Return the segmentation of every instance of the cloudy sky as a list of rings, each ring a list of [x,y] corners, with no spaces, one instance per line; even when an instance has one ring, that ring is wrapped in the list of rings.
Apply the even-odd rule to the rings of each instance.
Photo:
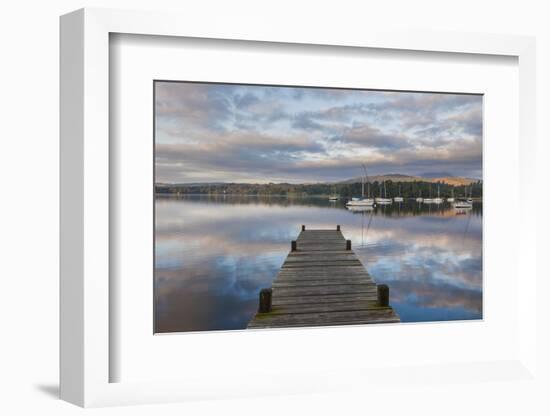
[[[476,95],[417,93],[286,87],[278,87],[170,82],[155,82],[155,116],[156,182],[167,183],[202,182],[284,182],[299,183],[346,180],[362,175],[361,163],[366,163],[369,175],[396,173],[413,175],[482,177],[482,96]]]

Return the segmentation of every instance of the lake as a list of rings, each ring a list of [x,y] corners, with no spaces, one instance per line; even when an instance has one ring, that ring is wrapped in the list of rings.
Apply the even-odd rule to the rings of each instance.
[[[449,204],[421,204],[411,201],[378,207],[369,212],[352,212],[346,209],[343,201],[331,202],[324,198],[302,197],[219,195],[187,195],[183,197],[157,196],[155,203],[155,332],[174,332],[244,329],[257,310],[259,289],[270,286],[290,249],[290,241],[296,239],[303,223],[309,228],[334,229],[339,223],[345,237],[351,240],[353,249],[375,281],[390,286],[390,302],[403,322],[419,322],[482,319],[482,203],[476,202],[471,210],[457,211]]]

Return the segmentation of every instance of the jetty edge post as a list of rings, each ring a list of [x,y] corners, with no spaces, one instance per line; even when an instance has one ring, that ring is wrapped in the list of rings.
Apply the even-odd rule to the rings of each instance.
[[[377,285],[377,300],[378,306],[384,307],[388,307],[389,305],[389,289],[388,285],[384,284],[381,284]]]
[[[259,297],[259,307],[258,312],[261,313],[267,313],[271,312],[272,308],[272,289],[270,288],[265,288],[260,290]]]
[[[306,230],[306,226],[304,225],[302,225],[301,228],[302,231],[305,231]]]
[[[346,250],[349,251],[351,250],[351,240],[346,240]]]
[[[337,225],[336,228],[337,232],[338,231],[342,230],[340,229],[340,225]]]
[[[296,240],[292,240],[291,243],[291,250],[292,252],[297,251],[297,244]]]

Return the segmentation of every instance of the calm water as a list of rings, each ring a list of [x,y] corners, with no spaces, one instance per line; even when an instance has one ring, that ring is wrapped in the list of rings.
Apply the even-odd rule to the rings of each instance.
[[[156,201],[156,245],[155,276],[156,332],[244,329],[257,309],[259,289],[270,286],[288,253],[291,240],[296,239],[302,223],[311,228],[333,228],[340,223],[345,237],[352,240],[352,247],[377,283],[387,283],[390,288],[390,302],[404,322],[436,321],[478,319],[482,318],[482,204],[477,202],[469,212],[458,214],[449,204],[435,205],[420,205],[413,201],[379,207],[371,212],[351,212],[345,209],[343,202],[332,202],[319,198],[216,196],[187,196],[183,198],[158,197]]]

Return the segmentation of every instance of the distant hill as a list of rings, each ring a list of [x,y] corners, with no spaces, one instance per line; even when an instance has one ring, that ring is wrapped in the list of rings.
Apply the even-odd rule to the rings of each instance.
[[[448,176],[434,178],[430,177],[415,176],[399,174],[386,174],[384,175],[379,175],[369,176],[369,182],[382,182],[386,181],[399,182],[412,182],[416,181],[421,182],[427,182],[438,183],[436,182],[446,183],[450,185],[459,186],[469,185],[472,183],[477,183],[478,179]],[[357,183],[361,183],[362,177],[358,177],[339,182],[338,183],[344,184]]]
[[[368,177],[369,182],[381,182],[385,181],[402,182],[425,181],[431,181],[428,179],[424,179],[420,177],[400,174],[387,174],[385,175],[373,175]],[[357,183],[362,181],[362,177],[353,178],[343,181],[338,183]]]
[[[306,183],[299,184],[285,183],[207,183],[165,184],[157,183],[155,188],[158,195],[163,195],[171,194],[179,197],[188,194],[227,195],[267,195],[290,196],[328,196],[336,193],[343,198],[351,198],[362,194],[361,177],[342,182]],[[465,193],[460,188],[455,191],[453,187],[472,184],[469,193],[474,197],[480,197],[482,193],[482,183],[475,179],[456,177],[425,178],[399,174],[389,174],[369,177],[370,182],[380,184],[385,181],[389,181],[384,188],[383,195],[381,186],[373,186],[365,190],[375,197],[386,195],[390,197],[397,195],[406,198],[415,198],[419,196],[433,195],[433,182],[442,183],[436,187],[442,198]]]
[[[374,175],[368,177],[370,183],[377,182],[391,181],[395,183],[400,182],[404,183],[411,182],[418,182],[435,183],[440,182],[455,186],[463,186],[478,182],[478,179],[471,178],[450,176],[430,177],[399,174],[386,174],[384,175]],[[258,184],[231,182],[207,182],[185,183],[156,183],[156,188],[169,188],[192,187],[207,187],[209,186],[216,187],[242,185],[245,186],[268,186],[287,185],[291,186],[304,185],[340,185],[361,183],[362,177],[356,177],[344,181],[334,182],[320,182],[305,184],[273,183],[265,184]]]
[[[450,173],[448,172],[439,171],[441,172],[428,172],[419,174],[418,176],[425,178],[433,178],[448,177],[452,177],[454,176]]]
[[[473,183],[477,183],[478,179],[467,178],[463,177],[441,177],[439,178],[432,178],[431,181],[434,182],[440,182],[455,186],[460,186],[469,185]]]

